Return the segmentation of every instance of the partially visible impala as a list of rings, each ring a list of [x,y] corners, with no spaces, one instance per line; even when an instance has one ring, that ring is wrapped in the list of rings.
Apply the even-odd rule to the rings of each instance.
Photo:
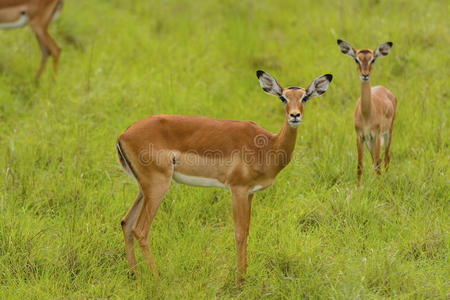
[[[369,77],[372,71],[373,64],[378,57],[387,55],[392,46],[392,42],[388,42],[381,45],[374,51],[370,49],[365,49],[355,50],[352,46],[341,40],[337,40],[341,52],[351,57],[355,60],[361,83],[361,94],[356,104],[354,115],[354,124],[356,132],[356,138],[358,154],[357,177],[358,186],[359,186],[363,167],[363,143],[364,141],[371,154],[374,168],[378,175],[380,172],[380,164],[381,166],[380,151],[381,146],[384,142],[385,150],[384,162],[386,171],[390,161],[389,150],[392,140],[392,131],[396,112],[397,100],[393,93],[384,87],[380,86],[370,87]]]
[[[284,106],[285,121],[279,133],[273,134],[263,129],[253,122],[229,121],[192,116],[172,115],[155,115],[137,122],[120,135],[116,146],[119,159],[124,169],[137,181],[139,188],[138,196],[121,222],[126,246],[128,263],[131,272],[135,272],[136,262],[133,245],[136,237],[144,257],[156,278],[159,278],[149,246],[149,232],[152,221],[163,198],[169,187],[172,178],[177,182],[195,186],[212,187],[221,187],[231,191],[233,217],[235,226],[235,239],[237,251],[237,282],[241,282],[247,266],[247,237],[249,232],[251,204],[254,193],[272,185],[276,176],[289,162],[296,143],[297,128],[302,120],[305,103],[312,97],[322,95],[327,89],[333,77],[329,74],[316,78],[307,89],[296,87],[282,88],[274,78],[262,71],[257,71],[257,76],[264,91],[281,99]]]
[[[0,27],[5,29],[21,27],[29,24],[37,39],[42,52],[42,56],[40,66],[36,74],[36,78],[39,79],[49,55],[53,56],[53,69],[55,75],[57,73],[58,61],[60,53],[60,49],[48,33],[48,24],[58,16],[62,7],[62,0],[0,0]]]

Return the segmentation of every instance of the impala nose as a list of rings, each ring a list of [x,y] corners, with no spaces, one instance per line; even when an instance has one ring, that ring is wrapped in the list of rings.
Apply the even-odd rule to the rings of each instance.
[[[290,116],[295,119],[300,117],[300,113],[294,114],[291,113]]]

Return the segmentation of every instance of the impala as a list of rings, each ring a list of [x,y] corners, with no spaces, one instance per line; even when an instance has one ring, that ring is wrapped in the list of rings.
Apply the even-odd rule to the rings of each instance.
[[[152,221],[162,200],[170,185],[172,179],[179,183],[196,186],[225,188],[231,191],[233,217],[235,229],[235,241],[237,252],[237,282],[241,283],[247,267],[247,239],[250,222],[251,203],[254,193],[272,185],[276,176],[289,162],[296,143],[297,129],[302,120],[305,103],[312,97],[322,95],[327,89],[333,77],[329,74],[316,78],[306,89],[298,87],[290,87],[283,89],[273,77],[262,71],[257,71],[257,76],[264,91],[281,99],[284,106],[285,119],[279,134],[273,134],[263,129],[253,122],[231,121],[192,116],[172,115],[154,115],[135,123],[119,136],[116,148],[120,162],[126,172],[137,181],[139,188],[138,196],[121,222],[126,247],[128,264],[132,274],[134,274],[136,263],[133,244],[136,237],[142,253],[156,279],[158,275],[149,246],[149,232]]]
[[[0,28],[15,28],[24,26],[28,23],[36,37],[42,52],[42,56],[40,66],[36,74],[36,78],[39,79],[49,55],[51,55],[53,59],[53,70],[56,75],[60,53],[60,49],[48,33],[48,26],[50,22],[58,17],[62,6],[62,0],[0,0]]]
[[[396,110],[397,102],[396,98],[392,92],[382,86],[376,86],[371,88],[369,79],[372,69],[374,63],[378,57],[387,55],[392,47],[392,42],[385,43],[377,47],[375,51],[368,49],[355,50],[352,46],[341,40],[337,40],[341,52],[353,58],[356,63],[361,83],[361,93],[356,105],[354,116],[354,124],[356,132],[356,141],[358,154],[357,175],[357,181],[359,187],[363,165],[363,145],[364,141],[371,154],[374,168],[377,174],[380,174],[380,166],[381,162],[380,155],[380,148],[383,143],[385,147],[385,153],[384,160],[385,168],[387,171],[390,161],[389,150],[392,140],[392,133]]]

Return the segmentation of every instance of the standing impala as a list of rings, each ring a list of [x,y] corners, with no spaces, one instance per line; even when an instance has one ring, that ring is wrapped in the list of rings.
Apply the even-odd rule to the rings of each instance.
[[[48,24],[58,16],[62,7],[62,0],[0,0],[0,28],[15,28],[25,26],[28,22],[36,37],[42,52],[41,64],[36,74],[36,79],[39,79],[49,55],[53,56],[53,66],[54,74],[56,74],[58,65],[58,61],[60,53],[60,49],[48,33]]]
[[[395,117],[397,103],[396,98],[392,92],[382,86],[376,86],[371,89],[369,78],[374,63],[377,58],[381,56],[386,56],[392,46],[392,42],[388,42],[381,45],[374,51],[370,49],[365,49],[355,50],[352,46],[341,40],[337,40],[341,52],[351,57],[355,60],[361,83],[361,94],[356,104],[354,115],[354,124],[356,132],[356,138],[358,155],[357,176],[358,185],[359,187],[363,165],[363,143],[364,141],[371,154],[374,168],[378,175],[380,172],[380,147],[384,142],[385,150],[384,163],[387,171],[390,159],[389,152],[392,136],[393,125]]]
[[[148,238],[150,227],[161,201],[168,189],[172,178],[177,182],[195,186],[212,187],[221,187],[231,191],[238,269],[236,281],[240,282],[246,270],[247,260],[246,250],[250,221],[251,202],[254,193],[272,185],[276,176],[289,162],[296,143],[297,129],[303,118],[304,104],[312,97],[322,95],[327,89],[332,79],[332,75],[328,74],[315,79],[307,89],[296,87],[282,88],[274,78],[262,71],[257,71],[257,76],[264,91],[281,99],[284,106],[285,121],[279,133],[274,135],[252,122],[230,121],[191,116],[169,115],[155,115],[137,122],[120,135],[116,147],[120,162],[126,171],[137,181],[139,188],[138,196],[121,222],[126,246],[129,269],[135,272],[136,262],[133,245],[134,236],[137,240],[141,250],[155,277],[159,277],[149,247]]]

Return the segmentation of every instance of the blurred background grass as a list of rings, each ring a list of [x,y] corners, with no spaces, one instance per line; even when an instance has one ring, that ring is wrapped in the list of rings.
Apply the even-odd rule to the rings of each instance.
[[[53,82],[49,64],[38,86],[32,82],[41,54],[29,28],[0,32],[0,165],[0,298],[100,297],[137,298],[361,298],[406,297],[449,298],[449,125],[449,29],[447,1],[346,1],[205,1],[93,1],[65,1],[63,12],[49,30],[62,49],[58,78]],[[150,243],[162,280],[156,285],[138,250],[140,278],[129,280],[120,221],[134,199],[138,188],[117,163],[114,146],[117,136],[133,122],[155,113],[199,115],[222,119],[253,120],[266,129],[277,133],[284,119],[280,100],[262,93],[254,71],[262,69],[274,76],[281,84],[307,86],[314,77],[331,72],[335,77],[326,95],[308,102],[293,161],[278,177],[274,186],[255,196],[249,240],[249,269],[245,288],[241,291],[234,286],[235,254],[229,192],[223,190],[176,186],[168,192],[152,225]],[[391,170],[377,179],[371,170],[370,155],[366,152],[362,189],[355,189],[356,153],[352,121],[354,106],[359,95],[359,82],[353,61],[339,52],[335,39],[340,38],[359,48],[373,48],[388,40],[394,43],[391,53],[374,66],[371,85],[384,85],[396,95],[399,103],[393,136]]]

